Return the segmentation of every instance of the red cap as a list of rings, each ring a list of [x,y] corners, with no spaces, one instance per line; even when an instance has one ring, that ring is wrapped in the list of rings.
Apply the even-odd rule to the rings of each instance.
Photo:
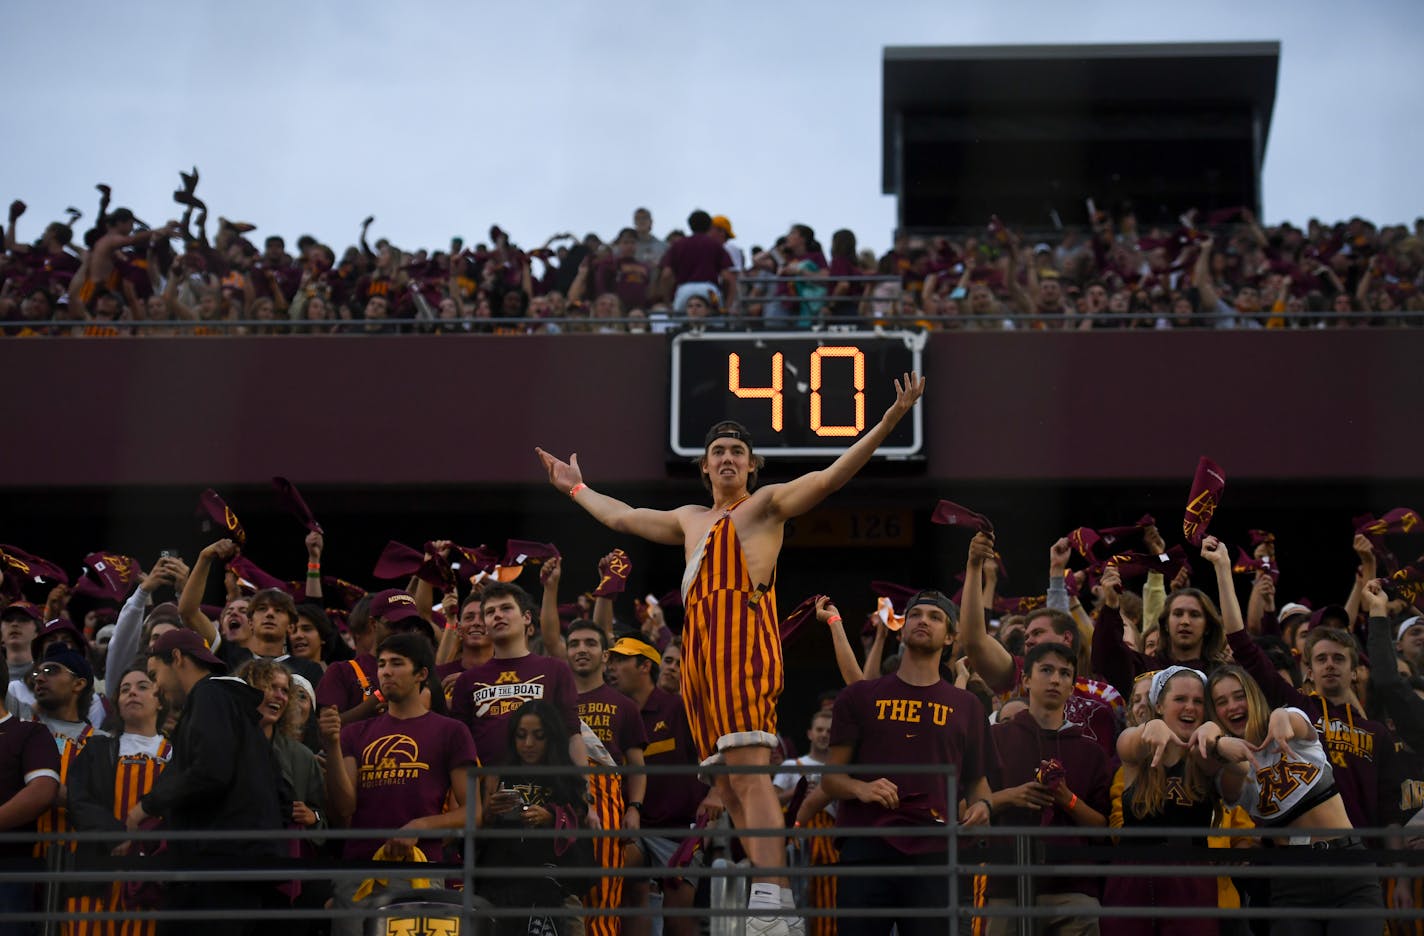
[[[214,490],[208,489],[201,493],[196,515],[200,521],[200,529],[205,533],[220,532],[221,536],[231,539],[240,546],[245,545],[246,539],[245,531],[237,517]]]
[[[1201,455],[1185,511],[1183,525],[1184,536],[1191,545],[1199,546],[1206,535],[1208,526],[1219,504],[1226,482],[1223,470],[1209,458]]]
[[[87,652],[88,648],[88,642],[81,629],[69,620],[60,618],[48,621],[38,630],[37,634],[32,640],[31,650],[33,659],[43,659],[43,646],[48,639],[57,633],[69,633],[74,637],[80,650]]]
[[[199,635],[193,631],[183,628],[179,628],[164,633],[154,640],[148,650],[148,655],[167,659],[175,649],[196,659],[221,672],[226,672],[228,666],[210,650]]]
[[[420,613],[414,598],[405,591],[398,589],[389,589],[377,593],[372,596],[370,608],[370,617],[380,619],[388,625],[414,617],[419,619]]]
[[[8,604],[0,612],[0,616],[7,616],[15,612],[23,613],[32,619],[38,625],[44,624],[43,611],[37,604],[26,601],[16,601]]]

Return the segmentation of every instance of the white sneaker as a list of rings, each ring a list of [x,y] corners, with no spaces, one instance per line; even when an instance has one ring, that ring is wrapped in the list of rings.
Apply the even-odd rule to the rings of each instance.
[[[786,922],[789,936],[805,936],[806,930],[804,916],[787,916],[782,918]],[[795,903],[789,892],[783,891],[782,898],[782,910],[795,910]]]
[[[787,918],[781,917],[748,917],[746,921],[746,936],[791,936],[792,932],[788,924]]]

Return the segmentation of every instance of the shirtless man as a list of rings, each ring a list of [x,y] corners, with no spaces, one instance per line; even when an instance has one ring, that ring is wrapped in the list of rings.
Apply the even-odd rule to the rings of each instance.
[[[735,421],[718,422],[708,433],[700,465],[704,484],[713,495],[713,506],[687,505],[670,511],[636,508],[587,487],[575,454],[565,463],[542,449],[536,449],[552,483],[608,528],[662,544],[683,546],[687,564],[682,587],[685,610],[681,693],[703,763],[768,766],[776,744],[776,705],[783,678],[774,584],[785,521],[808,512],[854,477],[924,392],[925,380],[910,372],[895,382],[896,399],[879,421],[827,468],[752,491],[765,460],[754,454],[748,431]],[[765,872],[752,880],[750,907],[771,913],[749,918],[748,932],[770,934],[788,933],[787,919],[775,915],[776,909],[792,907],[785,876],[785,840],[750,836],[742,841],[751,863]],[[717,789],[738,828],[757,829],[782,827],[783,817],[770,774],[717,776]]]
[[[169,221],[166,227],[133,233],[136,225],[133,213],[128,208],[119,208],[108,217],[109,226],[95,244],[87,259],[86,279],[79,293],[80,300],[87,303],[93,300],[98,290],[104,288],[116,289],[119,284],[113,277],[118,251],[135,243],[150,243],[156,239],[170,237],[178,232],[177,221]]]

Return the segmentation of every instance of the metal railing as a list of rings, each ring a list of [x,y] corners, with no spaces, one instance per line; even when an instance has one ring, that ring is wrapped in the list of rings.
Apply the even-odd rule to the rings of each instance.
[[[769,875],[765,869],[713,860],[704,852],[701,864],[682,868],[573,866],[484,866],[475,859],[481,844],[504,839],[531,841],[660,837],[679,841],[695,836],[714,847],[717,839],[768,837],[803,843],[821,837],[931,839],[943,844],[911,865],[851,864],[791,866],[775,869],[774,876],[792,879],[897,877],[942,882],[943,903],[928,907],[894,908],[799,907],[793,910],[750,910],[739,901],[653,911],[643,907],[538,906],[535,913],[555,919],[657,915],[738,922],[751,916],[940,919],[953,934],[960,923],[975,918],[1013,918],[1026,934],[1032,921],[1054,917],[1221,919],[1337,919],[1424,920],[1424,908],[1233,907],[1036,906],[1035,883],[1042,878],[1306,878],[1415,880],[1424,876],[1424,852],[1404,849],[1333,850],[1228,848],[1133,846],[1133,839],[1279,838],[1281,829],[1126,828],[962,826],[952,822],[924,826],[733,829],[686,827],[628,830],[591,828],[559,829],[478,827],[470,821],[444,838],[462,843],[460,863],[349,862],[294,859],[245,864],[229,858],[222,868],[155,863],[127,866],[123,859],[75,857],[70,844],[164,841],[171,843],[338,841],[411,837],[411,829],[337,829],[240,831],[159,829],[145,832],[2,833],[0,846],[17,842],[54,844],[49,867],[0,868],[0,882],[42,885],[46,895],[44,909],[0,913],[0,924],[144,920],[230,920],[233,911],[222,908],[78,911],[64,906],[61,891],[71,885],[161,881],[166,884],[274,884],[286,881],[352,882],[377,877],[459,879],[458,890],[405,891],[394,905],[375,903],[350,909],[282,907],[244,912],[251,919],[310,921],[395,919],[409,913],[443,913],[463,921],[462,933],[480,932],[485,921],[529,917],[531,906],[496,906],[479,895],[491,883],[539,878],[586,883],[581,892],[606,875],[634,882],[675,877],[691,882],[735,882]],[[842,772],[868,776],[942,776],[948,804],[958,803],[959,785],[955,772],[940,765],[771,766],[767,767],[650,766],[643,768],[583,768],[583,774],[664,776]],[[1015,900],[1011,906],[976,905],[965,900],[964,878],[1015,879]],[[1401,830],[1291,829],[1290,835],[1323,838],[1350,835],[1383,839]],[[466,802],[475,802],[481,776],[502,772],[494,767],[467,770]],[[568,776],[567,768],[519,767],[521,777]],[[1104,846],[1054,845],[1062,838],[1104,840]]]
[[[1195,313],[1185,316],[1150,313],[1029,313],[1005,311],[984,315],[903,314],[896,310],[863,314],[820,313],[812,324],[800,326],[791,320],[764,321],[761,317],[739,314],[719,314],[703,319],[640,317],[589,318],[585,316],[447,319],[432,321],[404,318],[281,321],[242,319],[176,322],[164,320],[49,320],[29,325],[21,322],[0,323],[0,341],[6,330],[30,329],[63,330],[80,333],[43,336],[57,338],[110,337],[141,337],[143,332],[164,331],[175,332],[161,337],[345,336],[352,337],[389,337],[396,335],[491,337],[508,334],[592,334],[607,329],[612,333],[674,333],[690,330],[757,331],[763,330],[850,331],[928,326],[931,330],[1035,330],[1044,325],[1050,331],[1089,331],[1156,330],[1157,319],[1167,321],[1171,330],[1255,330],[1247,322],[1263,325],[1269,319],[1287,323],[1271,332],[1290,332],[1327,327],[1354,327],[1360,323],[1374,330],[1424,325],[1424,311],[1366,312],[1265,312],[1250,314]],[[858,302],[891,303],[888,299],[861,300],[789,297],[783,301]],[[118,330],[118,335],[82,335],[88,328]]]

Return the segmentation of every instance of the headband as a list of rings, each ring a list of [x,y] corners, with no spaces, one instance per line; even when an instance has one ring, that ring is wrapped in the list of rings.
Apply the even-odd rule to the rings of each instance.
[[[1417,625],[1424,624],[1424,617],[1416,615],[1405,619],[1399,626],[1396,638],[1396,642],[1401,641],[1408,630]]]
[[[1162,670],[1153,676],[1149,694],[1150,704],[1155,708],[1158,704],[1161,695],[1169,681],[1174,677],[1182,673],[1192,673],[1205,685],[1207,681],[1206,675],[1198,670],[1182,666],[1173,665]]]

